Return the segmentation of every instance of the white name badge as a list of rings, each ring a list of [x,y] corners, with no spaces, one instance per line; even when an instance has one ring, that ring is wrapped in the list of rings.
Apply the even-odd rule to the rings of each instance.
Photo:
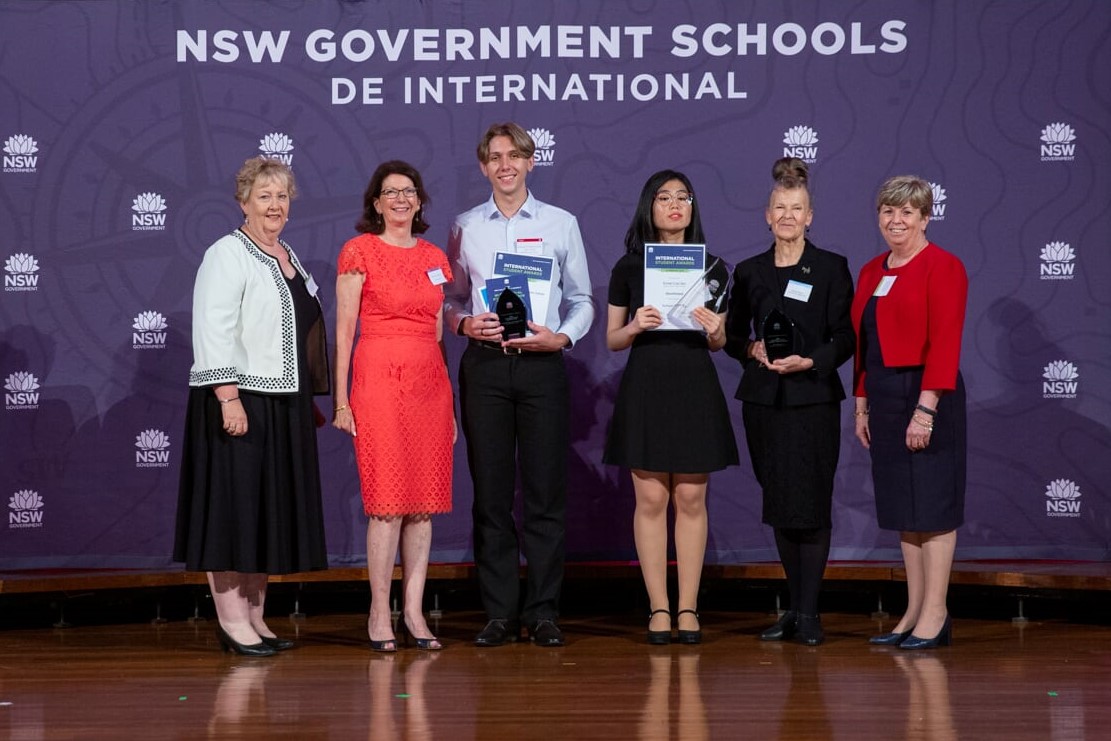
[[[318,287],[314,279],[310,273],[305,283],[306,288],[310,296],[316,297],[318,291]]]
[[[812,285],[791,279],[788,282],[784,295],[787,298],[793,299],[802,302],[808,302],[813,289]]]
[[[882,277],[874,292],[873,296],[880,297],[887,296],[896,280],[897,276],[886,275]]]
[[[543,238],[520,238],[515,241],[516,253],[531,255],[543,255]]]
[[[433,286],[441,285],[447,282],[447,280],[441,268],[437,267],[438,268],[428,269],[427,274]]]

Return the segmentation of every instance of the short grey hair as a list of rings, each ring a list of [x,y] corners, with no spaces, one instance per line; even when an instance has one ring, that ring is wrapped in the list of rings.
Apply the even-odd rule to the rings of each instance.
[[[921,178],[910,175],[903,175],[890,178],[884,182],[878,193],[876,204],[878,212],[883,206],[901,206],[908,203],[915,208],[919,210],[924,217],[930,216],[932,210],[933,198],[932,188],[928,182]]]

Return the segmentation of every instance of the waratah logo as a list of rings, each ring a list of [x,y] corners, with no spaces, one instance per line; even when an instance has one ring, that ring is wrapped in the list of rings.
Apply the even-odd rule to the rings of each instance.
[[[136,450],[136,468],[163,467],[169,467],[169,451],[170,441],[163,431],[155,429],[149,429],[141,432],[136,438],[135,447],[139,450]]]
[[[36,377],[29,372],[19,371],[11,374],[7,377],[4,384],[5,392],[5,405],[7,409],[34,409],[38,407],[40,386]]]
[[[932,207],[931,220],[940,221],[945,219],[945,213],[947,206],[947,194],[944,188],[939,184],[930,182],[933,203]]]
[[[44,501],[36,491],[30,490],[21,490],[14,493],[9,499],[8,506],[10,510],[9,515],[9,528],[15,529],[22,528],[42,528]]]
[[[1042,261],[1040,268],[1040,279],[1045,280],[1072,280],[1075,276],[1075,252],[1068,243],[1060,242],[1051,242],[1044,247],[1039,256]]]
[[[1041,132],[1041,161],[1072,161],[1075,156],[1075,146],[1076,134],[1070,125],[1060,122],[1048,124]]]
[[[37,291],[39,265],[33,256],[25,253],[15,253],[5,261],[4,269],[6,274],[4,279],[5,291]]]
[[[34,139],[27,135],[18,134],[8,138],[4,144],[3,171],[17,173],[32,173],[36,171],[38,146]]]
[[[279,160],[290,166],[292,165],[292,152],[294,148],[292,141],[287,135],[277,132],[273,132],[266,135],[261,139],[259,149],[266,157]]]
[[[156,311],[143,311],[134,318],[132,328],[136,331],[132,332],[133,349],[164,349],[166,345],[167,329],[168,325],[163,315]]]
[[[535,143],[536,150],[534,154],[534,164],[541,166],[554,166],[554,147],[556,143],[554,135],[549,130],[542,128],[528,129],[528,133]]]
[[[1065,360],[1058,360],[1048,363],[1043,372],[1043,398],[1075,398],[1077,393],[1079,372],[1072,363]]]
[[[782,156],[789,157],[796,157],[809,164],[816,162],[818,137],[816,132],[808,126],[798,125],[788,129],[785,133],[783,141],[785,145]]]
[[[1081,494],[1079,487],[1072,481],[1067,479],[1058,479],[1050,482],[1046,488],[1046,514],[1050,517],[1080,517],[1080,510],[1081,502],[1079,501]]]
[[[135,197],[132,204],[132,227],[134,231],[164,230],[166,225],[166,213],[167,206],[162,196],[152,192],[145,192]]]

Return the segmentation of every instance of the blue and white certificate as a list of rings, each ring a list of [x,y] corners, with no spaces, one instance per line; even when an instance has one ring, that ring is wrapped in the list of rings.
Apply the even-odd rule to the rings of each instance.
[[[705,244],[686,244],[682,245],[646,243],[644,247],[644,304],[654,306],[660,311],[663,322],[657,329],[664,330],[702,330],[702,326],[691,316],[694,308],[705,305],[710,295],[705,281],[706,267]]]
[[[519,275],[527,278],[532,321],[543,324],[547,321],[553,271],[553,258],[548,256],[517,253],[496,252],[492,275],[499,277]],[[493,305],[488,302],[488,310],[493,310]]]

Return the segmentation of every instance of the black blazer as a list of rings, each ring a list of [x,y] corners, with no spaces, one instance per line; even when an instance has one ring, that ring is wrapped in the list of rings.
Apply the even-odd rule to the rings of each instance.
[[[838,254],[820,249],[807,240],[800,260],[791,272],[791,279],[812,286],[808,301],[783,297],[786,282],[778,279],[774,259],[774,247],[736,265],[728,306],[726,352],[741,361],[744,373],[734,398],[764,405],[800,406],[808,404],[840,401],[846,396],[836,369],[854,355],[856,341],[850,315],[853,296],[853,282],[846,258]],[[780,308],[796,325],[796,339],[802,349],[799,355],[813,359],[814,367],[809,371],[783,375],[770,371],[746,355],[749,341],[761,339],[763,320],[773,308]]]

